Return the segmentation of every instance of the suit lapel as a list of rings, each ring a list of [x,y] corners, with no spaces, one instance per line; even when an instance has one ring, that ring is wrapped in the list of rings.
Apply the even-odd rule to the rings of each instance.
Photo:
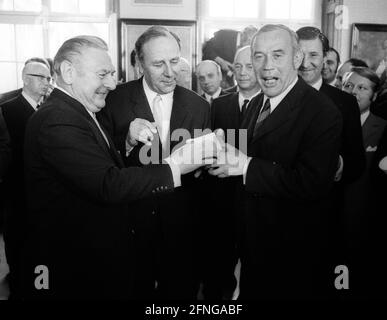
[[[241,118],[239,103],[239,93],[235,94],[231,97],[229,105],[229,112],[227,112],[227,117],[228,115],[229,123],[233,126],[231,127],[236,129],[239,128],[240,124],[240,116]]]
[[[131,99],[133,102],[133,111],[136,117],[136,118],[140,118],[145,119],[151,122],[154,122],[153,114],[152,113],[151,108],[147,100],[142,84],[142,80],[143,78],[142,77],[139,81],[138,79],[138,84],[133,91],[131,95]]]
[[[172,109],[170,121],[170,128],[169,132],[168,137],[171,137],[171,134],[177,129],[184,128],[188,130],[189,126],[187,122],[189,120],[188,113],[185,103],[181,96],[180,89],[179,87],[176,87],[174,92]],[[171,149],[175,148],[173,147],[179,142],[177,141],[171,141]]]
[[[295,85],[274,110],[266,119],[262,124],[259,129],[255,136],[253,136],[252,141],[253,142],[265,135],[271,132],[281,126],[285,123],[293,116],[293,112],[297,107],[299,105],[299,101],[303,92],[303,86],[307,84],[304,84],[300,78]],[[259,109],[263,106],[261,101],[261,105]]]

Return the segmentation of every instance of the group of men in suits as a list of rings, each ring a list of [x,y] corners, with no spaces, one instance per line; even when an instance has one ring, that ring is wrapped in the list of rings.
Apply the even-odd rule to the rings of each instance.
[[[25,134],[24,157],[27,204],[20,259],[23,298],[30,299],[196,299],[199,283],[203,283],[204,299],[229,299],[235,285],[233,274],[237,258],[241,258],[240,300],[329,298],[335,295],[335,267],[346,262],[336,249],[343,221],[339,211],[344,186],[362,174],[364,162],[359,109],[353,96],[323,84],[321,74],[324,55],[329,47],[323,34],[314,27],[302,28],[295,33],[284,25],[265,25],[252,38],[251,45],[240,48],[233,58],[233,74],[237,83],[237,91],[218,97],[211,104],[195,93],[176,84],[180,58],[180,40],[163,26],[151,26],[137,39],[135,49],[142,78],[116,86],[115,71],[103,40],[90,36],[81,36],[66,40],[54,58],[57,86],[42,107],[29,118]],[[232,133],[217,137],[221,149],[195,144],[187,139],[219,128]],[[181,152],[191,152],[194,145],[202,161],[181,159]],[[30,77],[44,80],[45,74],[30,71]],[[202,65],[213,66],[212,61]]]

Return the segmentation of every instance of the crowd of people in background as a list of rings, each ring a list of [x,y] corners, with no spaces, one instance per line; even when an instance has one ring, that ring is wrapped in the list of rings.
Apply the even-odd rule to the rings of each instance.
[[[9,275],[10,299],[121,299],[182,300],[332,299],[385,298],[386,266],[383,255],[387,242],[387,219],[383,213],[383,197],[387,189],[387,69],[384,60],[374,70],[356,56],[342,62],[339,53],[317,27],[302,27],[295,32],[282,25],[265,25],[261,29],[249,25],[241,31],[221,29],[203,44],[202,59],[193,72],[189,61],[181,57],[181,40],[164,26],[152,26],[138,38],[130,57],[135,80],[117,85],[114,68],[105,41],[93,36],[80,36],[65,41],[53,59],[34,57],[26,61],[22,71],[23,88],[2,95],[0,107],[0,167],[1,217]],[[214,132],[222,147],[213,154],[205,147],[200,148],[201,157],[212,160],[205,163],[183,163],[176,152],[177,147],[188,148],[187,139],[195,137],[197,131]],[[37,287],[37,266],[47,267],[49,274]],[[339,289],[336,284],[338,265],[347,268]],[[181,129],[190,134],[173,139],[174,132]],[[156,153],[149,163],[143,163],[144,156]],[[190,90],[197,79],[198,92]],[[369,273],[378,272],[373,279]]]

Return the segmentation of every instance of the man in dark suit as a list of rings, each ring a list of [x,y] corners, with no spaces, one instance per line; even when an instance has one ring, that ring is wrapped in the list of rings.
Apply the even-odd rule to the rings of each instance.
[[[253,36],[257,31],[256,27],[250,25],[244,28],[242,32],[237,32],[239,31],[228,29],[222,29],[214,33],[214,36],[203,45],[203,60],[215,60],[221,67],[223,75],[224,83],[221,87],[226,88],[234,85],[232,65],[236,51],[239,48],[249,45]]]
[[[127,299],[135,297],[133,287],[136,265],[133,245],[136,234],[127,204],[153,194],[168,193],[181,184],[179,176],[199,167],[190,163],[184,164],[174,153],[162,164],[152,165],[142,168],[137,167],[125,168],[121,158],[108,134],[102,129],[95,116],[105,105],[105,98],[109,91],[115,88],[114,70],[106,43],[99,38],[91,36],[80,36],[68,40],[61,46],[54,60],[58,88],[54,90],[43,107],[31,117],[26,130],[25,159],[29,225],[23,253],[23,279],[26,299]],[[184,152],[188,144],[181,147]]]
[[[152,150],[162,150],[150,163],[166,157],[178,144],[210,127],[210,116],[208,103],[194,92],[176,85],[176,78],[179,70],[180,46],[178,38],[166,28],[161,26],[153,26],[144,32],[136,42],[136,51],[140,64],[140,68],[144,76],[139,80],[120,85],[116,90],[108,95],[106,108],[99,115],[100,121],[112,136],[116,147],[126,156],[125,161],[127,166],[144,166],[141,162],[141,151],[144,145],[149,145]],[[137,297],[148,299],[152,298],[171,299],[195,299],[198,287],[197,260],[195,249],[197,239],[201,237],[201,226],[197,224],[196,208],[200,181],[191,176],[184,177],[182,188],[173,194],[160,197],[151,196],[134,204],[131,209],[134,213],[138,236],[141,240],[137,247],[137,259],[141,273],[137,275]]]
[[[1,185],[3,177],[7,171],[9,164],[11,160],[11,156],[10,139],[7,127],[3,118],[1,107],[0,108],[0,185]]]
[[[205,298],[218,299],[229,297],[230,298],[235,288],[235,284],[234,271],[238,258],[236,250],[236,209],[234,200],[236,184],[240,183],[240,179],[235,177],[225,180],[216,179],[212,177],[208,186],[209,194],[214,198],[210,202],[206,228],[208,234],[207,237],[215,240],[207,241],[207,256],[206,261],[211,261],[206,266],[207,274],[205,278],[203,291]],[[213,130],[221,128],[226,133],[229,129],[230,139],[225,141],[239,148],[239,131],[244,116],[247,112],[249,106],[249,102],[261,91],[251,61],[251,46],[245,46],[237,51],[235,57],[233,66],[234,74],[238,87],[238,92],[228,94],[215,99],[211,108],[211,126]],[[230,201],[217,201],[221,198],[230,199]],[[215,229],[217,233],[216,239],[212,236]],[[245,140],[246,136],[240,138]],[[242,148],[247,149],[246,145]]]
[[[5,235],[5,249],[10,271],[8,278],[10,287],[10,299],[17,299],[19,295],[19,288],[18,281],[20,278],[20,252],[22,244],[23,234],[25,230],[25,217],[26,211],[25,202],[23,152],[25,132],[25,128],[28,120],[36,111],[40,103],[47,93],[50,80],[50,71],[44,60],[29,59],[26,63],[22,71],[23,87],[22,92],[16,97],[4,103],[1,109],[3,116],[0,121],[4,121],[3,127],[7,128],[11,140],[12,160],[10,167],[4,179],[6,196]]]
[[[284,25],[266,25],[260,29],[252,41],[252,62],[261,88],[264,94],[255,98],[258,107],[245,118],[248,130],[248,151],[247,155],[228,144],[224,147],[226,152],[218,157],[218,162],[209,172],[221,178],[232,176],[243,176],[244,187],[241,191],[240,217],[242,226],[241,243],[241,274],[240,299],[310,299],[323,295],[322,288],[333,283],[323,283],[326,277],[320,267],[320,261],[327,236],[327,231],[324,227],[325,211],[324,203],[332,185],[337,163],[340,142],[341,122],[340,114],[333,104],[323,95],[313,89],[297,76],[297,70],[302,61],[302,54],[298,47],[296,34]]]
[[[348,185],[352,183],[361,177],[365,169],[365,152],[363,147],[362,130],[360,120],[360,111],[355,97],[323,82],[321,74],[324,56],[329,47],[328,39],[316,27],[303,27],[296,32],[298,36],[301,49],[304,54],[303,61],[299,69],[299,75],[310,85],[331,99],[341,113],[343,121],[343,129],[341,137],[341,145],[337,171],[335,177],[334,189],[332,191],[332,207],[328,212],[332,218],[331,224],[336,227],[331,238],[332,243],[341,243],[343,246],[347,237],[346,232],[342,231],[348,229],[348,220],[344,215],[344,192]],[[332,270],[338,265],[343,264],[348,265],[347,251],[340,249],[336,246],[336,257],[332,257],[332,261],[329,261],[327,267]]]

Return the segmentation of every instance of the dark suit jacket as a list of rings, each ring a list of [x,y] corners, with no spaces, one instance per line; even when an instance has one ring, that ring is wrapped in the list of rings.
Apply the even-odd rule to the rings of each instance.
[[[29,203],[29,232],[24,253],[25,261],[23,265],[27,296],[40,299],[125,299],[133,297],[133,284],[135,260],[131,246],[135,235],[127,208],[128,203],[155,193],[173,190],[173,182],[171,170],[167,165],[149,166],[142,168],[123,168],[123,163],[111,140],[109,148],[97,126],[83,105],[58,89],[54,89],[46,103],[29,121],[26,132],[25,157],[27,192]],[[33,288],[35,276],[34,269],[38,265],[48,266],[50,285],[49,290],[37,290]]]
[[[371,112],[377,116],[387,120],[387,92],[385,89],[383,93],[378,95],[375,101],[372,102],[370,109]]]
[[[340,151],[340,155],[342,156],[344,163],[342,178],[340,183],[347,184],[352,182],[359,178],[365,169],[366,162],[365,159],[365,155],[363,145],[362,132],[360,120],[360,111],[356,100],[353,96],[334,87],[323,83],[320,91],[330,98],[341,112],[343,121],[342,144]]]
[[[308,298],[319,295],[324,281],[320,265],[326,240],[329,236],[329,229],[325,228],[324,220],[326,215],[324,203],[332,186],[340,144],[342,122],[340,113],[330,101],[299,78],[295,86],[286,96],[261,126],[256,136],[252,137],[248,145],[248,155],[253,157],[248,166],[243,196],[244,200],[241,205],[244,226],[242,248],[241,297],[245,299],[268,298]],[[257,111],[262,107],[263,95],[259,95],[254,100],[259,101]],[[251,121],[250,127],[255,125],[255,121]]]
[[[10,139],[8,131],[3,115],[1,107],[0,108],[0,183],[1,183],[4,175],[7,171],[9,164],[11,160],[11,156]]]
[[[196,214],[195,206],[199,206],[197,199],[202,198],[198,194],[201,182],[190,174],[182,176],[182,188],[178,188],[174,193],[160,197],[149,197],[144,201],[137,201],[131,207],[135,215],[135,224],[138,230],[137,235],[141,236],[139,255],[138,259],[144,262],[142,269],[144,276],[140,281],[138,295],[143,294],[139,291],[148,288],[154,289],[154,281],[156,276],[159,283],[159,289],[162,290],[162,284],[169,286],[163,293],[162,298],[167,299],[192,299],[195,295],[193,284],[187,284],[196,280],[193,274],[193,262],[196,258],[193,247],[193,237],[199,237],[200,231],[194,229]],[[140,118],[155,122],[144,92],[141,78],[121,85],[107,96],[107,105],[99,115],[99,119],[114,139],[115,146],[125,155],[125,141],[129,128],[130,123],[136,118]],[[195,93],[182,87],[176,86],[173,97],[173,103],[170,124],[170,135],[177,129],[185,129],[187,134],[178,137],[178,141],[171,141],[170,150],[174,149],[178,144],[195,135],[195,129],[203,130],[210,127],[210,117],[209,104]],[[140,150],[144,145],[139,143],[125,160],[126,166],[145,166],[140,160]],[[149,291],[143,293],[147,299],[150,295]],[[153,145],[158,144],[158,139],[154,139]],[[159,266],[157,276],[155,264]]]
[[[209,39],[203,46],[203,55],[202,60],[214,60],[218,56],[226,60],[231,63],[234,61],[234,57],[236,52],[236,44],[238,33],[238,31],[229,29],[222,29],[216,32],[215,31],[213,38]]]
[[[363,173],[360,178],[348,186],[345,191],[345,215],[348,220],[351,236],[351,245],[354,245],[354,241],[358,246],[364,239],[365,232],[358,233],[362,230],[366,232],[368,217],[368,212],[371,206],[372,192],[372,188],[370,178],[370,168],[381,137],[386,127],[387,121],[384,120],[370,113],[362,127],[363,140],[363,144],[366,155],[367,164],[366,169]]]

